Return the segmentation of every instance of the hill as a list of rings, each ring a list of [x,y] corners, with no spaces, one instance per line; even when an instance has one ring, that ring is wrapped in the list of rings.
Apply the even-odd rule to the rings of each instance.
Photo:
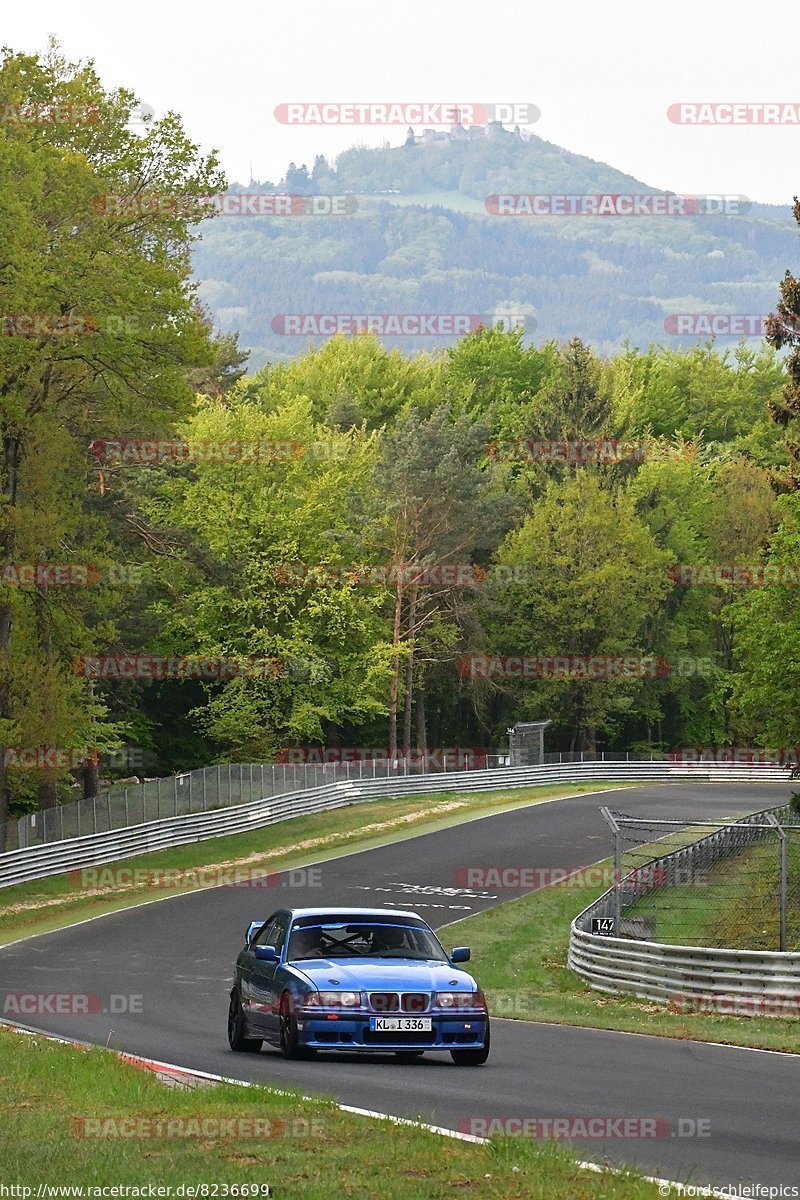
[[[346,194],[348,212],[344,215],[283,217],[222,216],[206,224],[193,261],[202,296],[223,331],[239,330],[241,344],[252,350],[251,366],[292,357],[307,347],[309,338],[290,330],[326,327],[318,322],[285,322],[282,314],[467,314],[523,318],[528,337],[536,343],[578,335],[602,353],[619,348],[627,340],[638,346],[687,343],[715,328],[734,345],[741,331],[759,338],[758,316],[774,308],[778,282],[796,254],[797,244],[789,207],[742,203],[739,215],[643,216],[499,216],[487,211],[486,198],[497,193],[580,195],[656,193],[661,189],[536,137],[495,128],[482,137],[439,136],[425,143],[375,149],[355,146],[330,164],[318,156],[311,171],[291,164],[284,179],[233,186],[232,191]],[[452,342],[444,322],[434,336],[388,336],[383,342],[410,352]],[[740,314],[754,318],[748,322],[675,321],[684,314]]]

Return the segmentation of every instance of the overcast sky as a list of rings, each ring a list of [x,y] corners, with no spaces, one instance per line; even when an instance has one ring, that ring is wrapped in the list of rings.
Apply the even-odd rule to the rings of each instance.
[[[228,4],[203,0],[141,0],[129,5],[103,0],[42,0],[26,4],[0,0],[0,41],[16,49],[43,50],[49,33],[57,35],[69,57],[93,57],[107,86],[126,84],[159,114],[170,108],[182,112],[188,132],[205,148],[218,147],[229,180],[267,179],[280,179],[289,160],[311,164],[316,152],[331,157],[356,142],[397,144],[405,138],[406,128],[282,126],[272,115],[277,104],[294,101],[529,102],[543,114],[532,130],[549,141],[615,166],[656,187],[687,193],[732,193],[775,203],[789,203],[800,187],[800,127],[685,127],[668,121],[667,106],[680,101],[772,101],[800,105],[800,82],[796,82],[797,6],[786,0],[757,5],[747,0],[674,0],[670,3],[580,0],[557,4],[515,0],[511,4],[406,0],[401,4],[347,0],[256,0]]]

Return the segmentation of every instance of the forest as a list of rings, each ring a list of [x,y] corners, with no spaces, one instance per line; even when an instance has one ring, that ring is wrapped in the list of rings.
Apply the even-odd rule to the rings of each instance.
[[[766,340],[758,344],[631,347],[599,354],[575,313],[569,338],[526,337],[518,326],[481,326],[447,346],[413,352],[385,346],[373,335],[336,336],[254,369],[234,333],[201,303],[196,276],[208,222],[201,205],[165,204],[138,211],[102,207],[96,197],[148,191],[179,199],[225,190],[214,155],[202,155],[172,113],[143,131],[127,125],[135,96],[105,89],[91,66],[8,52],[0,65],[0,107],[70,105],[94,116],[84,121],[6,121],[0,128],[0,366],[2,591],[0,605],[0,820],[94,790],[114,760],[123,775],[137,752],[152,776],[215,762],[272,761],[296,747],[386,747],[391,754],[445,746],[503,747],[510,723],[548,719],[548,749],[666,751],[679,747],[800,745],[800,506],[795,418],[800,414],[799,285],[789,272],[798,229],[787,217],[787,258],[775,272]],[[266,274],[260,281],[265,306],[282,312],[285,302]]]

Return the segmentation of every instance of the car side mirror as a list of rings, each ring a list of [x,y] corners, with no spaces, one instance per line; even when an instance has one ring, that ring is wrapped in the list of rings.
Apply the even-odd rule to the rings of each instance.
[[[255,957],[258,960],[269,962],[277,962],[279,959],[279,954],[277,950],[274,946],[266,946],[258,945],[253,948]]]
[[[450,956],[451,962],[455,964],[469,961],[471,957],[471,951],[469,947],[459,947],[453,949]]]

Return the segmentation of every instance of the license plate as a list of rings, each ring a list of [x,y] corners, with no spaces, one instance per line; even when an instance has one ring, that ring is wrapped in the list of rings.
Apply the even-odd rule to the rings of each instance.
[[[374,1032],[430,1032],[432,1028],[431,1018],[411,1017],[370,1017],[370,1030]]]

